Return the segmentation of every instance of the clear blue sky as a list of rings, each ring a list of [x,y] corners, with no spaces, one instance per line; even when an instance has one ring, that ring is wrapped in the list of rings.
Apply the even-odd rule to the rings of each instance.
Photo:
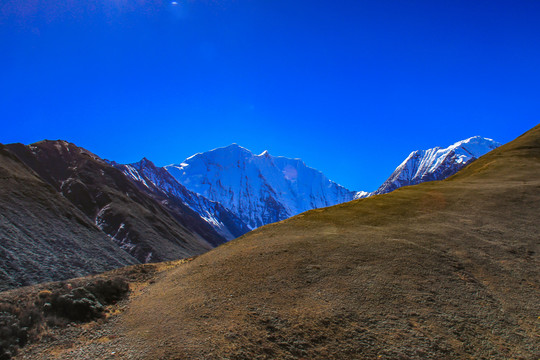
[[[307,164],[324,172],[328,177],[354,190],[374,190],[412,150],[449,144],[477,134],[506,143],[540,122],[540,1],[452,0],[400,1],[190,0],[165,1],[149,0],[1,0],[0,5],[0,143],[29,143],[45,139],[66,139],[105,158],[127,163],[145,156],[159,165],[179,162],[190,155],[235,142],[258,153],[268,148],[271,154],[302,158]]]

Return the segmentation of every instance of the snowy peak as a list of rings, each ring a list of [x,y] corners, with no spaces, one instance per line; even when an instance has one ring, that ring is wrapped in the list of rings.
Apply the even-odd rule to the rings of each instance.
[[[478,158],[501,145],[501,144],[491,139],[478,136],[475,136],[456,143],[448,148],[458,154],[460,161],[465,162],[469,161],[472,158]]]
[[[216,148],[207,152],[197,154],[197,155],[216,154],[237,154],[241,156],[253,156],[254,154],[249,150],[235,143],[231,143],[233,144],[223,147]]]
[[[356,193],[348,190],[326,178],[321,172],[308,167],[299,159],[271,156],[267,150],[258,155],[236,144],[197,154],[176,165],[170,165],[165,167],[180,183],[190,190],[219,203],[237,215],[252,228],[278,221],[311,209],[333,205],[354,199]]]
[[[446,148],[437,147],[425,150],[418,150],[414,151],[401,163],[387,180],[378,189],[374,194],[381,194],[389,192],[403,186],[416,184],[427,181],[440,180],[444,179],[454,174],[472,161],[476,159],[501,145],[501,144],[491,139],[475,136],[470,138],[460,141]]]

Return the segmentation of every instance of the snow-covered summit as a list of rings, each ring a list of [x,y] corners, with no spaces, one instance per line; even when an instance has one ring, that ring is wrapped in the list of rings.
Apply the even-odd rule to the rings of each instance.
[[[381,194],[389,192],[403,186],[416,184],[427,181],[440,180],[444,179],[454,174],[472,161],[501,145],[501,144],[491,139],[478,136],[476,136],[460,141],[446,148],[437,147],[425,150],[417,150],[412,152],[395,170],[392,174],[379,188],[374,194]]]
[[[266,151],[258,155],[236,144],[193,155],[179,164],[165,167],[178,181],[190,190],[219,203],[237,215],[252,228],[282,220],[302,212],[316,208],[334,205],[354,199],[357,194],[328,179],[320,172],[305,165],[302,160],[273,156]]]

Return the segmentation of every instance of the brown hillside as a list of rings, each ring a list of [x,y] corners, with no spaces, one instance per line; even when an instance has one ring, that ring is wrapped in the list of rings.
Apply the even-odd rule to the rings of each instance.
[[[540,125],[516,140],[488,154],[447,180],[402,188],[391,193],[305,213],[288,220],[261,228],[166,272],[141,295],[133,299],[128,310],[124,312],[114,332],[121,335],[121,342],[110,342],[104,353],[120,358],[177,359],[538,359],[540,355],[540,227],[538,221],[540,210]]]
[[[83,213],[62,196],[51,186],[40,179],[31,169],[26,166],[15,156],[0,145],[0,291],[44,281],[61,280],[104,271],[119,267],[137,263],[135,259],[121,249],[92,223]]]
[[[218,234],[197,214],[183,204],[178,204],[174,210],[165,208],[162,203],[143,191],[120,171],[86,149],[64,141],[52,141],[46,140],[26,146],[21,144],[9,144],[4,147],[33,170],[85,214],[87,218],[112,238],[119,247],[141,262],[156,262],[188,257],[200,254],[226,241]]]

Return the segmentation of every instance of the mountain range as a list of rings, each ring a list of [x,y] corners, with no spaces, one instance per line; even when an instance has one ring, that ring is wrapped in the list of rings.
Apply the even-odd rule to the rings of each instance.
[[[418,150],[411,153],[405,160],[375,192],[352,191],[330,180],[320,172],[307,166],[302,160],[270,155],[267,150],[258,155],[236,144],[193,155],[179,164],[174,164],[163,167],[188,189],[222,205],[240,218],[252,229],[271,223],[277,222],[311,209],[326,207],[357,199],[389,192],[403,186],[444,179],[454,174],[471,162],[502,144],[490,139],[476,136],[458,142],[446,148],[438,147],[426,150]]]
[[[307,166],[299,159],[293,159],[272,156],[266,151],[258,155],[240,146],[235,144],[194,155],[179,164],[166,166],[165,169],[187,188],[211,200],[218,202],[236,214],[252,229],[271,223],[283,220],[297,214],[311,209],[330,206],[352,200],[358,196],[357,192],[351,191],[330,180],[320,172]]]
[[[270,155],[267,151],[258,155],[236,144],[194,155],[175,165],[158,167],[146,158],[134,164],[121,164],[103,159],[87,150],[65,141],[43,141],[29,145],[16,144],[2,145],[3,172],[2,185],[0,236],[3,240],[0,268],[3,289],[49,280],[56,280],[98,272],[130,264],[163,261],[198,255],[261,226],[281,221],[300,213],[390,191],[401,186],[448,177],[477,158],[500,145],[489,139],[474,137],[448,147],[413,152],[376,192],[352,191],[328,179],[324,174],[307,166],[302,160]],[[36,199],[41,199],[55,205],[42,206]],[[43,218],[47,226],[41,226],[37,218]],[[58,228],[62,222],[66,222],[66,228]],[[48,259],[36,264],[36,259]]]
[[[110,358],[133,359],[436,359],[446,360],[493,359],[537,359],[540,352],[538,337],[538,315],[540,311],[540,250],[538,216],[540,209],[540,124],[516,139],[487,153],[446,179],[401,187],[389,193],[367,197],[328,207],[310,210],[288,219],[261,227],[192,259],[127,268],[100,275],[112,284],[115,277],[122,274],[132,290],[121,302],[107,307],[108,316],[100,321],[45,329],[47,336],[21,349],[18,359],[67,359]],[[39,286],[15,290],[0,298],[13,304],[33,303],[42,295],[67,286],[60,284],[43,284]],[[75,296],[79,288],[64,296]],[[83,278],[80,283],[89,283],[91,278]],[[16,192],[13,199],[24,195]]]

